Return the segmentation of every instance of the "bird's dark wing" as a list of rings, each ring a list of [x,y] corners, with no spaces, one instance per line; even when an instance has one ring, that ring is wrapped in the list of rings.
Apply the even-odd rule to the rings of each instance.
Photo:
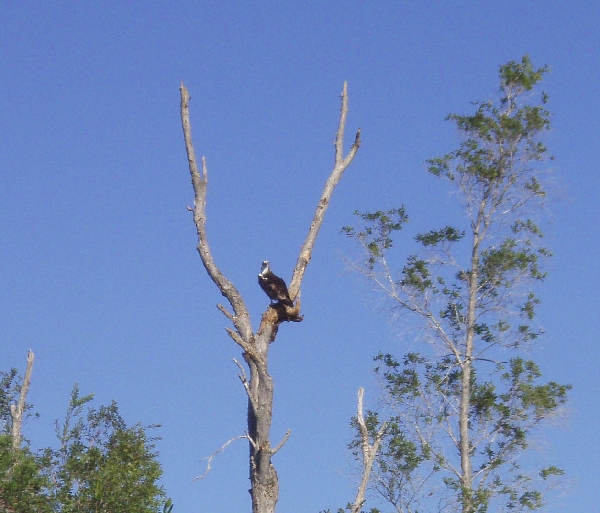
[[[288,306],[293,306],[293,303],[290,297],[285,281],[281,278],[277,276],[273,275],[274,279],[275,287],[277,291],[277,300]]]
[[[271,300],[280,302],[289,306],[293,306],[285,281],[270,271],[263,276],[259,275],[258,280],[259,284],[263,290]]]

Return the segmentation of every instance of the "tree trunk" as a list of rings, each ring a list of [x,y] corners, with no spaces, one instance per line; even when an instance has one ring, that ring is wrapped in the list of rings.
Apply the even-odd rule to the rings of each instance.
[[[273,453],[270,443],[270,431],[272,419],[273,397],[273,382],[271,377],[268,373],[268,355],[269,339],[274,339],[277,329],[277,318],[272,315],[270,307],[264,315],[260,330],[254,338],[253,351],[245,351],[243,355],[250,371],[250,380],[246,387],[248,398],[248,409],[247,416],[249,447],[249,476],[251,485],[250,492],[252,500],[252,512],[257,513],[274,513],[279,493],[278,477],[271,461]]]
[[[278,499],[279,487],[277,473],[271,462],[272,453],[269,437],[272,418],[273,394],[273,383],[265,368],[261,371],[254,362],[250,361],[249,365],[251,373],[250,392],[248,403],[248,427],[250,458],[249,457],[252,504],[252,510],[256,513],[273,513]]]
[[[479,283],[480,236],[481,224],[484,214],[484,204],[480,206],[478,221],[473,228],[473,241],[471,257],[471,268],[468,278],[468,305],[465,348],[462,365],[461,393],[459,426],[460,438],[461,479],[462,495],[462,513],[474,513],[472,492],[473,486],[471,444],[470,440],[469,425],[471,397],[472,361],[475,332],[477,298]]]

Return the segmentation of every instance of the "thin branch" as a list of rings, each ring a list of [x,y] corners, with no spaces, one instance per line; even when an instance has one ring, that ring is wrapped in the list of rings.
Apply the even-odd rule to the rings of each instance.
[[[229,328],[225,328],[225,330],[230,337],[243,349],[244,353],[244,358],[248,358],[252,360],[256,365],[259,372],[266,372],[265,360],[258,349],[254,345],[244,342],[241,338],[236,332]]]
[[[248,383],[243,366],[239,363],[239,361],[234,358],[232,359],[240,371],[239,378],[246,388],[247,387]]]
[[[246,433],[245,435],[240,435],[233,438],[228,441],[222,446],[218,449],[212,454],[210,456],[202,458],[202,460],[207,460],[207,467],[204,473],[200,476],[195,477],[193,481],[203,479],[209,472],[211,468],[211,464],[213,459],[217,454],[221,452],[229,445],[235,441],[241,439],[249,439],[249,437]]]
[[[27,363],[26,370],[20,392],[19,399],[17,404],[11,404],[10,409],[12,420],[12,443],[14,452],[21,447],[22,429],[23,415],[26,408],[26,398],[30,384],[34,358],[34,353],[29,349],[27,357]]]
[[[253,447],[256,450],[258,450],[258,446],[255,440],[247,433],[246,433],[245,437],[247,438],[249,442]]]
[[[272,450],[271,451],[271,455],[273,455],[279,451],[287,441],[289,438],[291,434],[291,429],[288,429],[284,437],[276,447]]]
[[[218,304],[217,307],[232,323],[235,323],[234,317],[232,313],[227,310],[222,304]]]
[[[225,329],[228,334],[236,343],[242,347],[242,349],[246,350],[247,345],[243,339],[242,339],[238,333],[230,328],[225,328]]]
[[[347,83],[345,81],[341,98],[341,106],[340,119],[335,142],[335,164],[333,170],[326,183],[321,197],[319,201],[308,233],[300,252],[290,285],[289,290],[290,296],[294,300],[298,295],[303,277],[307,266],[311,258],[313,249],[318,233],[320,229],[334,189],[340,180],[344,172],[352,161],[361,144],[360,133],[360,129],[357,131],[354,142],[345,158],[343,156],[343,141],[348,109]]]
[[[240,372],[238,376],[244,387],[248,396],[249,400],[252,401],[252,396],[250,392],[248,380],[247,380],[245,372],[242,365],[234,358],[233,361],[236,365],[238,368]]]

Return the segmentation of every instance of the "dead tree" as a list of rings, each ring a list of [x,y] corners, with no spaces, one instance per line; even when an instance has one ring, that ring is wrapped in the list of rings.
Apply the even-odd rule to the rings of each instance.
[[[343,156],[343,141],[348,109],[347,86],[345,82],[341,98],[341,112],[335,143],[335,165],[326,183],[307,236],[301,248],[288,291],[294,306],[289,306],[279,302],[269,305],[263,314],[258,331],[254,334],[248,310],[241,295],[234,285],[223,275],[212,257],[207,238],[205,208],[206,204],[207,170],[206,161],[203,157],[199,168],[193,147],[189,114],[189,94],[183,82],[180,87],[181,99],[181,117],[188,160],[195,197],[192,210],[198,236],[198,251],[206,271],[221,293],[228,301],[232,311],[219,304],[218,309],[232,322],[234,328],[226,328],[227,333],[240,347],[249,371],[249,379],[241,364],[239,377],[248,395],[248,429],[250,474],[252,505],[252,513],[274,513],[279,494],[278,477],[270,459],[282,447],[289,435],[289,431],[277,446],[272,447],[269,437],[272,418],[273,394],[273,381],[268,371],[268,348],[275,340],[281,322],[298,322],[302,320],[300,313],[300,291],[302,280],[334,189],[360,147],[360,129],[356,134],[355,139],[347,155]]]
[[[22,435],[22,425],[24,413],[26,409],[26,397],[29,389],[34,359],[34,353],[29,349],[27,357],[27,363],[26,370],[20,390],[18,402],[10,405],[10,410],[12,421],[12,427],[11,432],[13,451],[17,451],[21,447]]]

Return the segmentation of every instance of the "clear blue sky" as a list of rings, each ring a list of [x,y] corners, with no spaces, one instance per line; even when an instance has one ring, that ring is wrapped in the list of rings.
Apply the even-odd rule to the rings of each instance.
[[[189,88],[196,151],[207,157],[209,169],[208,228],[210,243],[219,266],[244,295],[256,325],[267,302],[255,281],[262,259],[269,259],[276,272],[288,280],[325,180],[331,169],[342,82],[348,80],[350,99],[349,135],[361,126],[364,144],[335,194],[302,288],[304,323],[283,325],[270,355],[276,395],[273,434],[275,444],[289,427],[293,436],[274,459],[282,483],[278,512],[312,512],[340,506],[352,499],[356,484],[348,468],[349,417],[354,413],[358,386],[366,386],[370,402],[376,397],[371,357],[380,350],[405,351],[406,342],[368,300],[367,286],[345,270],[343,257],[353,251],[339,229],[352,221],[351,211],[407,205],[413,230],[439,226],[450,208],[447,191],[424,171],[424,160],[454,149],[459,141],[445,114],[472,112],[471,100],[492,98],[497,89],[497,66],[528,53],[535,64],[552,67],[543,87],[549,94],[554,126],[546,141],[556,159],[551,163],[556,196],[549,204],[548,244],[554,251],[539,318],[547,334],[534,354],[548,379],[574,384],[566,418],[543,433],[540,457],[567,469],[568,492],[550,511],[597,511],[600,495],[598,474],[600,358],[597,329],[599,267],[596,259],[600,227],[600,4],[596,1],[507,1],[431,2],[66,2],[34,1],[2,2],[0,9],[0,324],[1,369],[24,368],[27,349],[37,353],[30,398],[42,416],[24,427],[36,447],[52,443],[54,419],[63,416],[73,382],[97,396],[97,405],[116,398],[128,422],[163,423],[159,448],[167,492],[175,499],[175,513],[249,511],[246,443],[238,441],[214,461],[212,473],[200,483],[191,480],[205,470],[201,458],[245,430],[245,395],[231,361],[240,351],[222,329],[229,324],[214,306],[223,299],[205,274],[197,254],[195,231],[189,211],[192,193],[179,120],[179,83],[183,79]],[[410,247],[410,236],[397,242]]]

